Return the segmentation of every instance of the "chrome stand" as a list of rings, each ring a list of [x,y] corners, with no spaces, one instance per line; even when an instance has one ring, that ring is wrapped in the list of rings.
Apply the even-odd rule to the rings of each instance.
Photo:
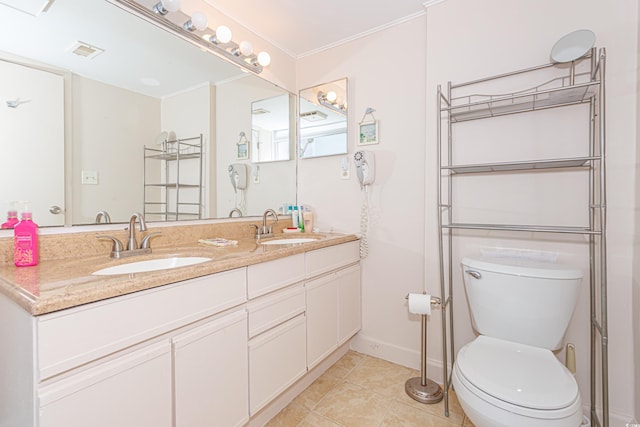
[[[426,369],[427,371],[427,315],[421,315],[421,376],[412,378],[406,381],[405,386],[405,390],[408,395],[415,400],[422,403],[431,404],[440,402],[443,398],[443,389],[435,382],[427,378]],[[432,304],[440,304],[440,299],[432,296],[431,301]]]

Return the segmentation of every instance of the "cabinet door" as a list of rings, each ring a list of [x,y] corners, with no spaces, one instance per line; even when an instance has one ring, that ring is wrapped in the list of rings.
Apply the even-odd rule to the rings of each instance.
[[[317,364],[337,348],[338,319],[337,306],[337,279],[335,273],[327,275],[306,283],[306,293],[307,335],[307,365],[309,370]]]
[[[338,281],[338,345],[341,345],[358,332],[361,328],[361,280],[360,265],[356,265],[340,271],[336,273]]]
[[[175,411],[176,427],[192,427],[217,425],[224,426],[239,426],[248,422],[248,376],[247,335],[247,316],[244,309],[224,316],[178,336],[173,339],[174,350],[175,390]]]
[[[305,338],[305,314],[300,315],[264,333],[257,336],[249,341],[250,410],[252,415],[256,413],[306,373]]]
[[[171,347],[168,340],[141,349],[42,387],[38,392],[40,427],[129,427],[151,426],[158,427],[170,427],[172,423],[171,362]]]

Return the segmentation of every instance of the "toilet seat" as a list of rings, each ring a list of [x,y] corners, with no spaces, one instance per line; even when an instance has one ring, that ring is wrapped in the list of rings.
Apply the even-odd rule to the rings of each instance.
[[[580,404],[579,391],[574,377],[557,359],[551,351],[544,349],[484,336],[480,336],[460,350],[454,368],[457,372],[458,380],[475,395],[492,405],[523,416],[549,419],[564,418],[574,413]]]

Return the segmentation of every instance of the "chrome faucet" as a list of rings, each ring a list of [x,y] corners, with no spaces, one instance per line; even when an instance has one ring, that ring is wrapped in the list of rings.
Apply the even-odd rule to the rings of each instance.
[[[128,229],[129,233],[127,243],[126,250],[135,250],[139,249],[135,236],[135,226],[136,218],[139,222],[139,231],[146,231],[147,229],[144,217],[140,212],[136,212],[132,214],[129,223],[129,227]]]
[[[237,208],[233,208],[230,212],[229,214],[229,218],[233,217],[233,214],[236,213],[237,213],[239,217],[242,217],[243,215],[241,210]]]
[[[95,236],[99,239],[110,239],[112,242],[112,249],[110,255],[111,258],[120,258],[151,253],[150,241],[152,237],[154,237],[161,234],[158,232],[152,232],[145,235],[142,240],[140,246],[138,246],[135,236],[135,223],[138,219],[140,231],[146,231],[147,229],[144,217],[140,212],[134,212],[129,221],[127,246],[125,250],[123,250],[123,245],[117,238],[107,235],[101,235]]]
[[[111,219],[110,216],[106,210],[102,210],[98,212],[95,219],[95,223],[98,224],[102,221],[100,220],[104,220],[105,223],[111,223]]]
[[[268,209],[264,212],[263,217],[263,223],[260,235],[262,237],[269,237],[273,235],[273,224],[277,223],[278,221],[278,217],[276,212],[272,209]],[[269,215],[273,216],[275,220],[271,225],[267,226],[267,218]]]

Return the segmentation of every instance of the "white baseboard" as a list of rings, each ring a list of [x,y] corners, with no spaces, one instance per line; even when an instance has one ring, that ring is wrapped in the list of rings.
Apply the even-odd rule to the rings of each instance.
[[[404,366],[417,370],[421,370],[421,356],[420,352],[373,339],[364,335],[360,332],[351,340],[351,349],[364,354],[379,358]],[[427,358],[427,377],[432,380],[440,384],[443,384],[443,365],[441,361]]]

